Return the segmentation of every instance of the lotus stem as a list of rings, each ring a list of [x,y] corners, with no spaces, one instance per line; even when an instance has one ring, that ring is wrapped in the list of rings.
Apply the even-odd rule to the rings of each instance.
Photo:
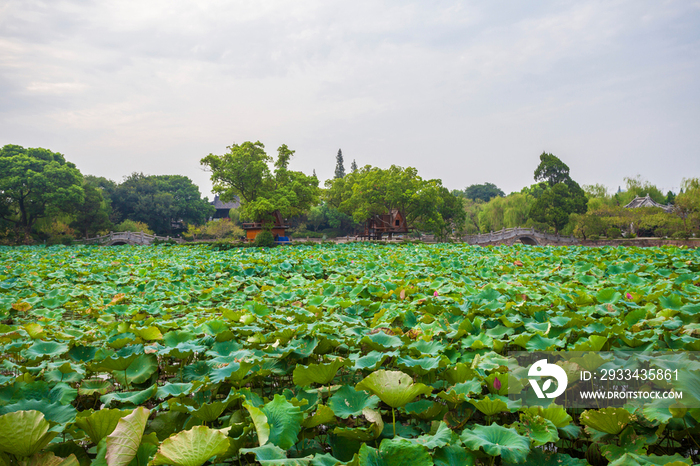
[[[395,410],[393,406],[392,409],[392,416],[393,432],[394,438],[396,437],[396,433],[395,416]]]

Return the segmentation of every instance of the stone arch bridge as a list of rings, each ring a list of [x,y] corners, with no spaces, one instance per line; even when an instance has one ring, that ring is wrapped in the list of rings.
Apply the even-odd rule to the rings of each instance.
[[[469,244],[478,245],[512,245],[519,242],[523,244],[534,245],[571,245],[580,244],[580,241],[572,236],[561,236],[557,234],[542,233],[532,228],[524,228],[516,227],[486,234],[471,235],[466,237],[464,241]]]
[[[175,238],[152,235],[141,232],[111,232],[107,235],[100,236],[93,238],[79,240],[82,244],[86,244],[106,246],[117,245],[150,245],[156,240],[164,241],[173,240],[179,243],[183,241],[179,238]]]

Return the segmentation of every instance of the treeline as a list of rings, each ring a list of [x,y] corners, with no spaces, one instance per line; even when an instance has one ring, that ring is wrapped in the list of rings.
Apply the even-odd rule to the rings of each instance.
[[[187,176],[177,175],[148,175],[134,173],[118,183],[109,179],[83,174],[61,154],[45,149],[6,145],[0,151],[0,244],[14,244],[38,242],[69,243],[75,238],[96,236],[111,231],[141,231],[190,239],[222,238],[239,239],[244,235],[240,226],[243,221],[271,222],[275,213],[289,220],[291,236],[328,237],[361,233],[368,218],[394,211],[407,221],[413,236],[430,233],[444,240],[520,226],[590,239],[625,236],[648,236],[686,238],[700,233],[700,181],[696,178],[684,179],[678,196],[671,192],[664,194],[656,187],[639,178],[626,178],[626,189],[610,194],[603,185],[580,186],[570,175],[568,166],[553,154],[543,153],[533,175],[535,183],[508,195],[492,183],[476,184],[461,190],[448,190],[439,179],[424,180],[415,168],[394,166],[384,169],[367,165],[360,168],[354,160],[346,173],[341,150],[336,156],[335,176],[321,187],[315,173],[310,176],[287,168],[294,152],[285,145],[278,148],[276,160],[266,154],[263,144],[258,141],[231,145],[223,155],[208,154],[200,163],[210,171],[214,190],[224,202],[237,200],[240,206],[223,221],[210,221],[216,210]],[[668,208],[624,208],[633,198],[647,196]]]
[[[541,231],[558,232],[564,235],[572,235],[584,239],[631,237],[664,237],[682,239],[700,235],[700,180],[696,178],[684,179],[678,196],[669,190],[665,195],[655,186],[637,176],[625,178],[626,187],[612,194],[603,185],[584,185],[585,208],[567,208],[566,198],[561,197],[546,183],[536,183],[506,196],[494,184],[472,185],[461,191],[455,189],[454,194],[465,199],[466,222],[465,234],[486,233],[512,227],[533,227]],[[624,208],[637,197],[647,197],[666,208],[656,207]],[[550,211],[550,215],[542,215],[543,204]]]
[[[100,177],[84,176],[74,164],[67,161],[62,154],[39,148],[26,148],[16,145],[7,145],[0,149],[0,242],[6,244],[27,244],[35,242],[68,243],[79,237],[95,236],[110,231],[138,231],[174,236],[187,229],[189,224],[203,224],[216,211],[206,198],[202,198],[198,188],[189,178],[179,175],[149,176],[135,172],[120,183]]]

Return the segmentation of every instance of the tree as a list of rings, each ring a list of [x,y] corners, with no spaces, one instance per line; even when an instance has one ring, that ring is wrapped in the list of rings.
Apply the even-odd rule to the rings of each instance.
[[[73,212],[84,199],[84,191],[82,185],[82,176],[74,164],[66,161],[63,155],[43,148],[26,148],[16,145],[5,145],[0,151],[0,218],[13,224],[24,232],[25,239],[29,238],[32,228],[38,219],[57,214]]]
[[[485,202],[489,202],[493,198],[498,196],[502,197],[506,194],[494,184],[488,182],[483,184],[475,184],[471,185],[464,190],[464,196],[468,199],[475,200],[479,199]]]
[[[533,206],[530,211],[530,216],[533,220],[553,226],[557,234],[569,221],[569,215],[572,213],[578,213],[582,214],[587,211],[586,198],[583,191],[577,184],[571,187],[565,183],[558,183],[546,190]]]
[[[536,181],[546,181],[550,187],[570,179],[569,174],[569,167],[557,157],[552,154],[543,152],[540,156],[540,163],[533,174]]]
[[[345,173],[343,157],[341,149],[339,149],[336,158],[336,164],[334,178],[343,178],[345,175]]]
[[[76,207],[74,220],[70,224],[71,228],[76,228],[84,237],[93,236],[101,231],[108,230],[113,225],[110,221],[111,206],[105,198],[100,190],[89,183],[85,182],[83,185],[84,195],[84,200]]]
[[[329,205],[352,217],[355,222],[362,223],[376,215],[382,215],[397,209],[410,227],[415,225],[439,235],[448,228],[462,229],[464,222],[463,205],[447,189],[443,188],[440,180],[423,180],[412,167],[404,168],[392,165],[389,169],[382,169],[368,165],[339,179],[329,180],[327,184],[326,199]]]
[[[620,198],[622,205],[625,205],[632,201],[635,197],[644,197],[648,195],[651,199],[660,204],[665,203],[666,197],[656,186],[647,181],[642,179],[640,175],[638,175],[634,178],[628,177],[623,178],[625,179],[627,191],[623,193],[620,193]]]
[[[352,172],[356,172],[358,169],[357,163],[356,162],[354,158],[353,161],[351,164],[351,170]]]
[[[187,177],[180,175],[145,175],[141,173],[133,173],[118,186],[114,194],[113,203],[113,208],[119,211],[122,218],[146,223],[152,230],[161,235],[173,235],[176,231],[186,230],[188,224],[202,225],[214,214],[215,209],[207,200],[202,198],[198,187]]]
[[[547,187],[534,204],[530,211],[530,218],[535,221],[545,223],[553,227],[557,233],[568,223],[570,214],[575,213],[584,214],[587,210],[587,199],[585,191],[569,176],[569,167],[553,154],[542,153],[540,157],[540,163],[535,172],[535,180],[542,180],[547,182]]]
[[[695,223],[700,223],[700,178],[691,178],[689,179],[683,179],[681,185],[681,192],[676,196],[674,212],[683,220],[684,229],[687,233],[691,230],[688,227],[688,220],[691,219],[691,226]]]
[[[314,176],[307,176],[301,172],[288,170],[288,164],[294,153],[285,144],[279,147],[274,174],[267,165],[273,160],[264,152],[264,145],[258,141],[254,143],[248,141],[240,145],[234,144],[228,147],[229,151],[221,156],[210,154],[199,161],[211,172],[211,179],[214,185],[212,190],[219,194],[222,201],[226,202],[238,196],[241,201],[240,211],[243,218],[260,222],[269,221],[276,210],[284,217],[289,217],[299,215],[305,212],[312,206],[318,204],[320,193],[318,186],[318,179]]]

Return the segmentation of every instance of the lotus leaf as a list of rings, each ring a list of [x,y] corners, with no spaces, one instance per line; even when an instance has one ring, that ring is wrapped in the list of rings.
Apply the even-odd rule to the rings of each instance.
[[[364,391],[359,391],[349,385],[344,385],[331,396],[327,404],[333,411],[336,416],[346,419],[352,416],[359,416],[365,408],[377,408],[379,402],[379,398]]]
[[[286,453],[284,450],[274,445],[269,444],[255,448],[243,448],[240,450],[241,454],[246,454],[251,453],[255,455],[257,461],[263,466],[305,466],[309,465],[313,457],[309,456],[302,458],[287,458]]]
[[[599,410],[587,410],[582,413],[580,419],[583,424],[598,431],[610,434],[619,434],[632,419],[632,415],[626,410],[622,408],[616,408],[610,407]]]
[[[116,427],[111,434],[106,437],[106,459],[108,466],[127,466],[137,454],[150,412],[149,410],[143,407],[138,407],[125,417],[119,419]]]
[[[417,466],[432,466],[433,463],[427,448],[421,445],[413,443],[406,439],[386,439],[382,441],[378,450],[363,444],[358,454],[360,466],[401,466],[409,464]]]
[[[270,434],[269,441],[274,444],[286,450],[290,448],[296,443],[298,434],[301,430],[301,423],[303,416],[299,408],[291,404],[282,395],[275,395],[274,399],[263,407],[261,411],[266,415],[267,421],[270,426]]]
[[[227,435],[219,430],[211,429],[205,426],[196,426],[189,430],[181,432],[166,439],[160,446],[149,466],[167,465],[178,466],[200,466],[213,457],[226,453],[229,447],[229,439]]]
[[[360,382],[355,386],[356,390],[366,390],[376,395],[385,403],[394,409],[405,405],[421,394],[431,394],[432,388],[420,383],[414,384],[412,379],[409,375],[399,371],[390,371],[380,370],[374,372]]]
[[[53,438],[57,432],[49,432],[50,423],[44,419],[44,414],[38,411],[17,411],[0,416],[0,452],[5,452],[20,457],[28,457],[33,455],[43,449]]]
[[[338,358],[329,363],[311,364],[309,366],[297,365],[293,372],[293,378],[294,384],[300,387],[305,387],[314,383],[322,385],[326,385],[330,383],[336,375],[339,369],[345,365],[345,360]]]
[[[121,418],[129,414],[129,412],[116,409],[102,409],[93,412],[85,411],[81,412],[79,416],[75,419],[75,424],[89,436],[92,443],[96,445],[103,439],[113,432]]]
[[[511,428],[505,428],[494,423],[489,426],[483,426],[479,425],[470,430],[464,430],[460,437],[465,446],[473,450],[477,450],[481,447],[485,453],[491,456],[501,456],[505,462],[523,462],[529,453],[530,449],[530,443],[527,438],[519,435],[515,429]]]

